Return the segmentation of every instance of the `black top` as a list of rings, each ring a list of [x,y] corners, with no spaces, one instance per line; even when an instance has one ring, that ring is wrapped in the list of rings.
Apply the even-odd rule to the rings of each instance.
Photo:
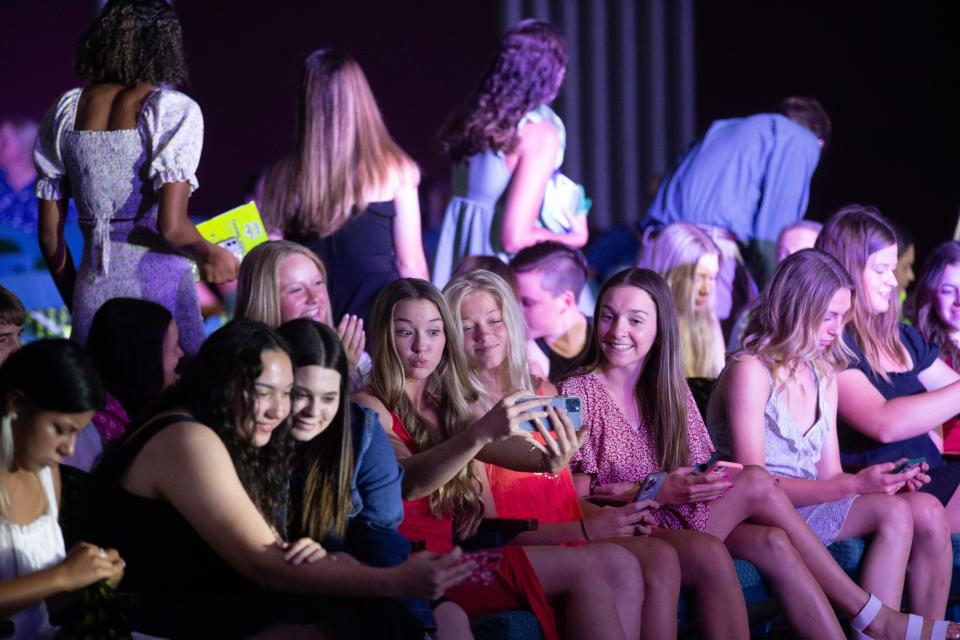
[[[871,369],[860,348],[848,333],[844,333],[844,340],[858,359],[848,367],[861,370],[870,382],[886,400],[927,392],[918,375],[934,363],[940,352],[936,345],[926,342],[914,328],[902,323],[899,330],[900,340],[914,364],[910,370],[902,372],[888,372],[889,382],[885,381],[879,374]],[[842,464],[869,465],[906,458],[925,457],[931,469],[944,465],[942,456],[927,433],[884,445],[862,434],[838,419],[838,434]]]
[[[580,358],[585,354],[588,349],[592,335],[592,317],[587,317],[586,332],[587,336],[582,350],[576,355],[569,358],[561,355],[552,350],[544,338],[539,338],[535,339],[535,343],[547,357],[549,362],[549,372],[548,377],[551,383],[555,383],[562,378],[568,373],[573,371],[579,363]]]
[[[123,587],[125,591],[146,592],[186,591],[201,592],[232,592],[255,590],[254,586],[229,567],[170,503],[134,495],[121,486],[122,477],[142,448],[161,430],[175,423],[196,420],[190,415],[171,415],[151,421],[131,434],[116,447],[107,451],[93,475],[94,487],[89,514],[85,520],[86,538],[100,546],[116,548],[126,563]],[[175,465],[171,463],[171,472],[175,472]]]
[[[85,522],[85,539],[102,547],[115,547],[126,562],[122,591],[136,593],[136,604],[127,614],[133,628],[153,635],[180,638],[245,638],[277,622],[308,624],[319,622],[332,629],[335,637],[354,637],[423,639],[423,627],[401,603],[383,599],[350,598],[264,591],[232,570],[169,503],[137,496],[123,489],[120,481],[134,459],[152,437],[173,423],[196,420],[190,415],[173,415],[153,420],[126,436],[116,447],[106,452],[93,477],[93,494]],[[171,461],[170,472],[176,474],[176,461]]]
[[[350,218],[346,224],[331,235],[323,237],[313,234],[291,238],[312,250],[323,262],[328,272],[328,286],[334,325],[346,314],[355,314],[363,319],[369,338],[370,334],[370,316],[373,299],[382,287],[399,277],[396,262],[393,228],[396,213],[394,201],[369,203],[363,212]]]

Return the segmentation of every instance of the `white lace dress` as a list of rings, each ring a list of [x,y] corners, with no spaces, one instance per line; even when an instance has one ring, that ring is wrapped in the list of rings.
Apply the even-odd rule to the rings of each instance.
[[[0,580],[6,580],[27,575],[57,564],[65,558],[64,540],[58,522],[58,509],[51,470],[46,466],[38,473],[46,498],[48,507],[46,513],[27,525],[13,524],[0,515]],[[50,625],[45,604],[41,602],[9,616],[16,627],[14,639],[52,638],[57,630]]]

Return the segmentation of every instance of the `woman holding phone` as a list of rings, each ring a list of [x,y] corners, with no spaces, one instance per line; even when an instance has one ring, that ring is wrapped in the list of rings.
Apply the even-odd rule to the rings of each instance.
[[[511,393],[484,413],[478,406],[479,395],[468,372],[460,337],[441,293],[427,281],[403,278],[385,286],[375,302],[373,327],[380,333],[374,347],[374,379],[369,389],[354,400],[377,413],[404,469],[403,487],[405,516],[400,533],[425,541],[428,550],[451,550],[454,531],[462,538],[471,536],[483,515],[483,476],[473,462],[475,458],[514,469],[552,473],[561,472],[578,442],[567,418],[554,410],[542,411],[543,400],[520,401],[529,391]],[[457,587],[444,594],[472,617],[495,610],[526,608],[536,615],[546,638],[560,638],[553,605],[563,603],[565,637],[639,638],[639,607],[643,597],[638,563],[628,552],[611,545],[598,545],[589,549],[546,547],[504,547],[494,582],[485,587]],[[518,427],[521,422],[548,416],[558,436],[556,442],[540,424],[542,443]],[[438,622],[442,627],[445,619],[437,609]]]
[[[944,616],[950,584],[952,550],[944,509],[934,496],[916,491],[930,480],[923,464],[906,469],[907,459],[867,466],[854,475],[843,472],[836,432],[837,373],[845,369],[851,357],[840,336],[852,309],[854,282],[833,257],[813,249],[795,253],[780,263],[751,316],[743,340],[744,350],[733,357],[719,380],[710,400],[709,422],[719,429],[729,428],[734,458],[740,463],[763,465],[779,478],[779,485],[824,544],[853,537],[873,536],[865,555],[859,583],[889,606],[899,608],[907,575],[911,610],[935,619]]]
[[[560,391],[582,397],[586,411],[584,444],[570,462],[581,493],[634,494],[640,481],[651,471],[667,470],[668,476],[657,498],[661,506],[655,515],[659,527],[702,530],[723,541],[733,555],[756,563],[776,594],[795,633],[808,637],[839,637],[843,635],[827,597],[844,613],[853,617],[853,630],[868,633],[870,638],[904,638],[909,618],[886,606],[850,579],[803,520],[774,478],[757,466],[748,466],[732,477],[717,472],[695,473],[691,465],[708,460],[714,448],[683,376],[677,323],[672,295],[666,282],[653,271],[629,268],[608,279],[599,292],[591,350],[579,375],[560,381]],[[707,601],[708,630],[726,627],[726,612],[710,610]],[[950,638],[960,634],[960,629],[950,628]]]

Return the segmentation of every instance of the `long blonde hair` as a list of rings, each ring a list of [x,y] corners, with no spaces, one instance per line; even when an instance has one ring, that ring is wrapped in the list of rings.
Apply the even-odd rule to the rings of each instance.
[[[501,312],[501,317],[508,334],[507,353],[506,359],[500,366],[500,371],[504,376],[508,389],[534,389],[525,347],[526,327],[513,290],[503,278],[489,271],[479,269],[462,273],[450,281],[443,290],[455,326],[462,328],[461,306],[466,297],[478,291],[488,292],[497,302]]]
[[[327,273],[321,260],[309,249],[299,244],[283,240],[263,242],[242,259],[238,279],[234,317],[238,319],[248,319],[264,323],[274,329],[282,324],[280,297],[279,291],[278,270],[282,261],[293,255],[301,255],[311,260],[317,266],[326,287]],[[329,326],[333,326],[329,304],[323,322]]]
[[[863,291],[863,275],[869,256],[885,248],[898,243],[897,233],[876,208],[853,204],[839,210],[827,221],[816,242],[815,247],[831,255],[841,263],[857,284],[859,290]],[[896,298],[897,290],[895,286],[891,291],[889,307],[885,313],[875,314],[866,295],[856,296],[852,319],[847,329],[861,349],[870,369],[889,383],[889,377],[882,363],[882,356],[886,355],[903,367],[909,367],[909,357],[899,337],[899,311]]]
[[[695,270],[702,256],[713,254],[722,259],[720,250],[706,234],[694,225],[683,223],[667,225],[657,236],[653,250],[639,266],[649,268],[658,273],[666,280],[672,292],[677,312],[682,357],[686,376],[716,378],[722,368],[723,340],[715,310],[714,299],[701,309],[696,308]]]
[[[795,376],[801,364],[809,363],[828,376],[844,369],[854,357],[841,336],[820,354],[818,341],[819,329],[835,293],[842,288],[847,288],[855,299],[855,285],[851,277],[837,260],[828,254],[814,249],[806,249],[791,255],[778,264],[773,276],[761,295],[758,305],[751,310],[741,353],[755,356],[768,368],[775,379],[784,371],[784,381]],[[845,319],[849,319],[852,314],[852,306]]]
[[[397,414],[412,437],[418,450],[422,451],[442,443],[465,428],[471,421],[470,404],[477,402],[481,394],[469,375],[460,329],[454,322],[442,294],[431,283],[415,278],[406,278],[393,281],[381,290],[374,303],[372,329],[375,335],[373,357],[374,363],[371,389],[389,410]],[[432,425],[419,413],[405,392],[405,378],[403,365],[395,345],[394,313],[397,303],[408,300],[415,301],[424,300],[433,304],[439,312],[443,325],[445,344],[439,364],[427,379],[425,392],[430,400],[435,403],[440,424]],[[431,514],[438,518],[448,517],[454,520],[458,534],[464,539],[476,531],[483,514],[480,486],[471,464],[467,465],[430,497]]]
[[[378,192],[406,180],[419,181],[416,164],[395,143],[388,133],[365,75],[357,62],[348,54],[330,49],[320,49],[310,54],[305,61],[301,75],[296,149],[292,156],[281,161],[266,175],[264,205],[266,223],[286,233],[330,235],[338,230],[353,216],[363,211],[367,204],[366,194]]]

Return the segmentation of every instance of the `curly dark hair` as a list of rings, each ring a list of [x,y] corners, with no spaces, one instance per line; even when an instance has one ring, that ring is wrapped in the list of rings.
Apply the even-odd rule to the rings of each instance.
[[[158,84],[185,84],[188,80],[188,71],[184,56],[180,22],[167,0],[111,0],[81,38],[76,50],[75,69],[80,78],[91,84],[110,82],[131,86],[139,83]]]
[[[180,380],[165,397],[163,404],[166,408],[185,407],[201,423],[214,430],[225,444],[243,486],[264,517],[282,533],[285,528],[280,511],[285,507],[291,460],[294,444],[290,431],[289,417],[273,432],[268,443],[260,448],[253,444],[254,429],[246,427],[256,413],[255,383],[262,372],[261,353],[277,349],[290,356],[290,350],[285,340],[265,324],[248,320],[233,320],[214,333],[203,343],[195,358],[188,363]]]
[[[516,128],[523,115],[540,105],[551,101],[559,89],[567,61],[564,41],[558,30],[550,24],[535,20],[523,20],[506,34],[494,59],[482,81],[465,108],[451,119],[441,132],[441,144],[444,152],[456,161],[487,150],[510,152],[515,148],[518,141]]]

